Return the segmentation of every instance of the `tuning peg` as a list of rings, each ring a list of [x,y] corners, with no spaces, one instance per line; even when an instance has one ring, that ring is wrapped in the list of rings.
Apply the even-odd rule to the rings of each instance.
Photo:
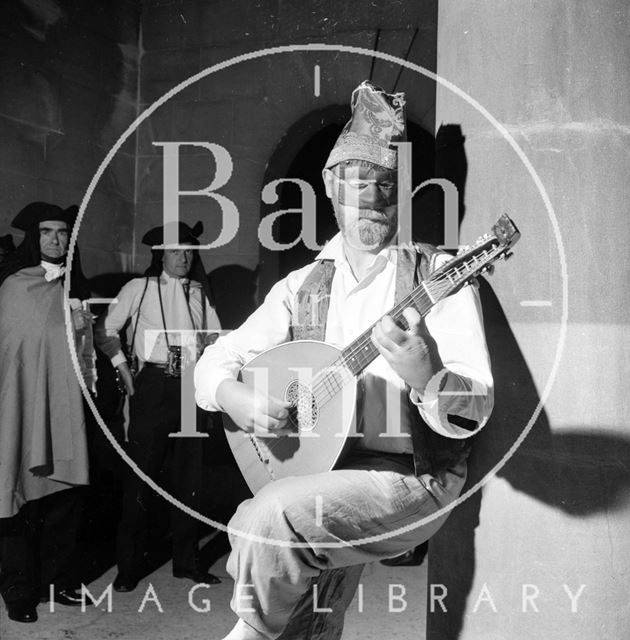
[[[482,272],[489,274],[487,275],[492,275],[495,269],[494,265],[488,264],[490,265],[486,265],[482,270]]]
[[[507,260],[513,256],[513,252],[505,252],[502,257],[503,257],[504,260]]]

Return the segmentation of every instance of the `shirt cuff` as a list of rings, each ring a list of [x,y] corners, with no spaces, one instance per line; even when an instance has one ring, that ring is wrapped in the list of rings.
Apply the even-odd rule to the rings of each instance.
[[[411,389],[409,396],[411,401],[418,409],[423,419],[432,430],[440,435],[453,439],[462,439],[469,438],[480,430],[484,425],[486,420],[478,421],[462,416],[462,422],[470,422],[475,428],[465,428],[456,424],[448,419],[452,416],[459,416],[457,409],[461,409],[470,393],[457,375],[444,368],[430,380],[421,398],[419,393],[415,389]]]
[[[195,373],[195,400],[197,405],[202,409],[206,411],[223,411],[222,407],[219,406],[216,400],[216,392],[220,384],[225,380],[234,378],[230,373],[223,371],[214,371],[210,373],[206,370],[199,370],[196,366]]]
[[[124,363],[127,361],[125,355],[121,352],[120,352],[110,359],[112,364],[115,368]]]

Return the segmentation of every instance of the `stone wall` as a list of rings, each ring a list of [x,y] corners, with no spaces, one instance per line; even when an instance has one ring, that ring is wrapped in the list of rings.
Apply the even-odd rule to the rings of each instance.
[[[219,192],[234,202],[239,210],[238,233],[228,244],[203,254],[208,271],[231,265],[253,270],[262,258],[257,233],[262,208],[261,189],[271,177],[282,177],[299,151],[322,126],[344,124],[351,92],[362,79],[370,78],[387,89],[407,92],[409,118],[429,133],[434,133],[435,85],[418,74],[371,56],[330,51],[278,53],[244,61],[215,72],[177,92],[129,134],[105,167],[104,159],[133,121],[168,91],[204,69],[265,48],[319,43],[375,49],[435,70],[437,5],[434,1],[377,6],[367,2],[347,4],[328,2],[292,3],[270,0],[236,2],[224,0],[116,0],[112,2],[75,3],[68,0],[19,0],[3,5],[0,38],[3,74],[0,83],[0,176],[2,180],[0,233],[10,232],[10,220],[28,201],[47,200],[65,206],[81,202],[90,188],[78,238],[87,276],[144,270],[149,250],[138,242],[146,229],[162,222],[162,151],[152,143],[161,141],[212,142],[227,148],[233,162],[233,175]],[[211,154],[202,148],[183,148],[180,172],[182,189],[201,189],[210,183],[215,169]],[[215,240],[223,223],[219,205],[208,197],[181,197],[181,218],[187,221],[204,220],[204,242]],[[319,95],[315,95],[315,65],[319,65],[321,76]],[[272,264],[267,281],[277,276],[277,265]]]
[[[253,270],[259,263],[261,254],[257,232],[261,214],[261,190],[268,180],[271,157],[285,169],[317,130],[329,124],[343,124],[339,111],[329,110],[334,105],[348,105],[352,90],[367,77],[390,91],[396,84],[399,67],[371,57],[345,53],[290,51],[247,60],[218,71],[186,87],[156,111],[139,135],[137,232],[159,222],[162,217],[162,151],[151,144],[156,141],[207,141],[225,146],[233,161],[233,174],[228,184],[219,191],[235,203],[239,212],[238,234],[228,244],[202,254],[208,271],[231,265]],[[435,69],[436,2],[404,2],[395,4],[319,2],[295,3],[267,0],[237,4],[228,0],[176,2],[147,0],[143,5],[140,80],[141,109],[189,77],[209,67],[261,49],[312,43],[341,44],[383,51]],[[405,70],[397,84],[397,90],[408,92],[409,117],[433,134],[435,89],[432,83],[421,76]],[[216,240],[222,223],[220,206],[207,197],[181,197],[181,218],[187,221],[203,220],[206,228],[204,242]],[[181,161],[182,188],[199,189],[208,185],[215,170],[209,151],[190,148]],[[321,76],[319,95],[315,95],[315,65],[319,65]],[[322,116],[310,119],[316,126],[294,126],[316,113]],[[278,274],[275,267],[263,278],[272,282]],[[285,137],[291,127],[291,140]]]
[[[441,87],[437,95],[438,120],[461,126],[468,164],[462,239],[470,239],[506,209],[523,231],[512,260],[500,267],[482,290],[496,386],[496,411],[476,443],[470,466],[469,487],[486,478],[483,490],[457,509],[432,543],[428,582],[448,588],[444,612],[436,601],[428,622],[428,639],[467,640],[550,638],[625,638],[630,624],[627,586],[630,564],[628,487],[630,483],[629,397],[625,388],[629,362],[628,293],[630,228],[628,224],[630,112],[630,48],[627,37],[628,5],[620,0],[577,3],[555,0],[551,2],[440,2],[437,71],[479,102],[504,126],[502,132],[461,96]],[[545,187],[542,193],[522,157],[504,134],[511,136]]]

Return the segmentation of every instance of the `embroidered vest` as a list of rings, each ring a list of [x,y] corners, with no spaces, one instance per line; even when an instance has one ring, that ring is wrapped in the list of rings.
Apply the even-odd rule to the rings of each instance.
[[[296,302],[293,306],[290,331],[292,340],[301,340],[306,339],[324,341],[330,297],[335,268],[333,260],[320,260],[313,268],[296,294]],[[472,439],[453,439],[442,436],[431,429],[421,417],[414,405],[409,413],[414,422],[411,427],[415,474],[419,476],[425,473],[435,474],[440,470],[453,466],[469,453]],[[396,304],[404,298],[433,271],[436,257],[442,253],[432,245],[424,243],[417,243],[412,246],[398,247],[395,299]]]

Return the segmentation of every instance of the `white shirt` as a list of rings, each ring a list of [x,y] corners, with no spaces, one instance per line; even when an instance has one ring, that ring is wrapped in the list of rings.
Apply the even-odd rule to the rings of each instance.
[[[411,397],[422,417],[434,431],[451,438],[466,438],[479,430],[487,420],[493,407],[493,383],[483,327],[481,307],[476,287],[467,286],[435,305],[426,317],[426,325],[437,344],[447,378],[441,395],[421,398],[412,390]],[[238,329],[223,337],[205,350],[195,369],[196,401],[201,408],[212,411],[221,410],[216,400],[216,389],[225,378],[235,378],[241,366],[261,352],[290,339],[289,326],[298,290],[313,267],[313,263],[288,275],[271,289],[264,302]],[[394,247],[382,249],[364,279],[357,281],[345,256],[341,237],[338,233],[318,255],[318,259],[333,259],[335,264],[326,328],[325,341],[341,348],[346,346],[394,307],[397,253]],[[409,405],[402,396],[407,393],[404,381],[397,375],[383,357],[379,356],[364,371],[365,391],[360,430],[364,435],[360,445],[370,449],[395,452],[411,452]],[[455,414],[477,422],[477,428],[473,430],[464,429],[448,420],[447,414]],[[391,404],[387,421],[387,399]],[[397,437],[385,437],[389,434],[404,434]]]
[[[164,322],[162,318],[156,277],[150,277],[141,307],[140,303],[146,282],[146,277],[133,279],[124,286],[118,294],[115,302],[110,303],[106,314],[100,318],[95,331],[96,343],[111,360],[114,367],[125,361],[119,337],[119,332],[131,317],[129,333],[130,340],[137,320],[138,325],[134,342],[134,351],[140,363],[147,361],[162,363],[167,362],[167,346],[164,334],[164,324],[168,332],[168,344],[173,345],[181,345],[181,337],[171,331],[182,331],[196,329],[220,329],[220,323],[216,312],[204,296],[206,307],[205,327],[203,321],[202,292],[200,283],[172,277],[163,271],[160,277],[160,288],[164,311]],[[189,310],[184,291],[183,283],[189,283]]]

